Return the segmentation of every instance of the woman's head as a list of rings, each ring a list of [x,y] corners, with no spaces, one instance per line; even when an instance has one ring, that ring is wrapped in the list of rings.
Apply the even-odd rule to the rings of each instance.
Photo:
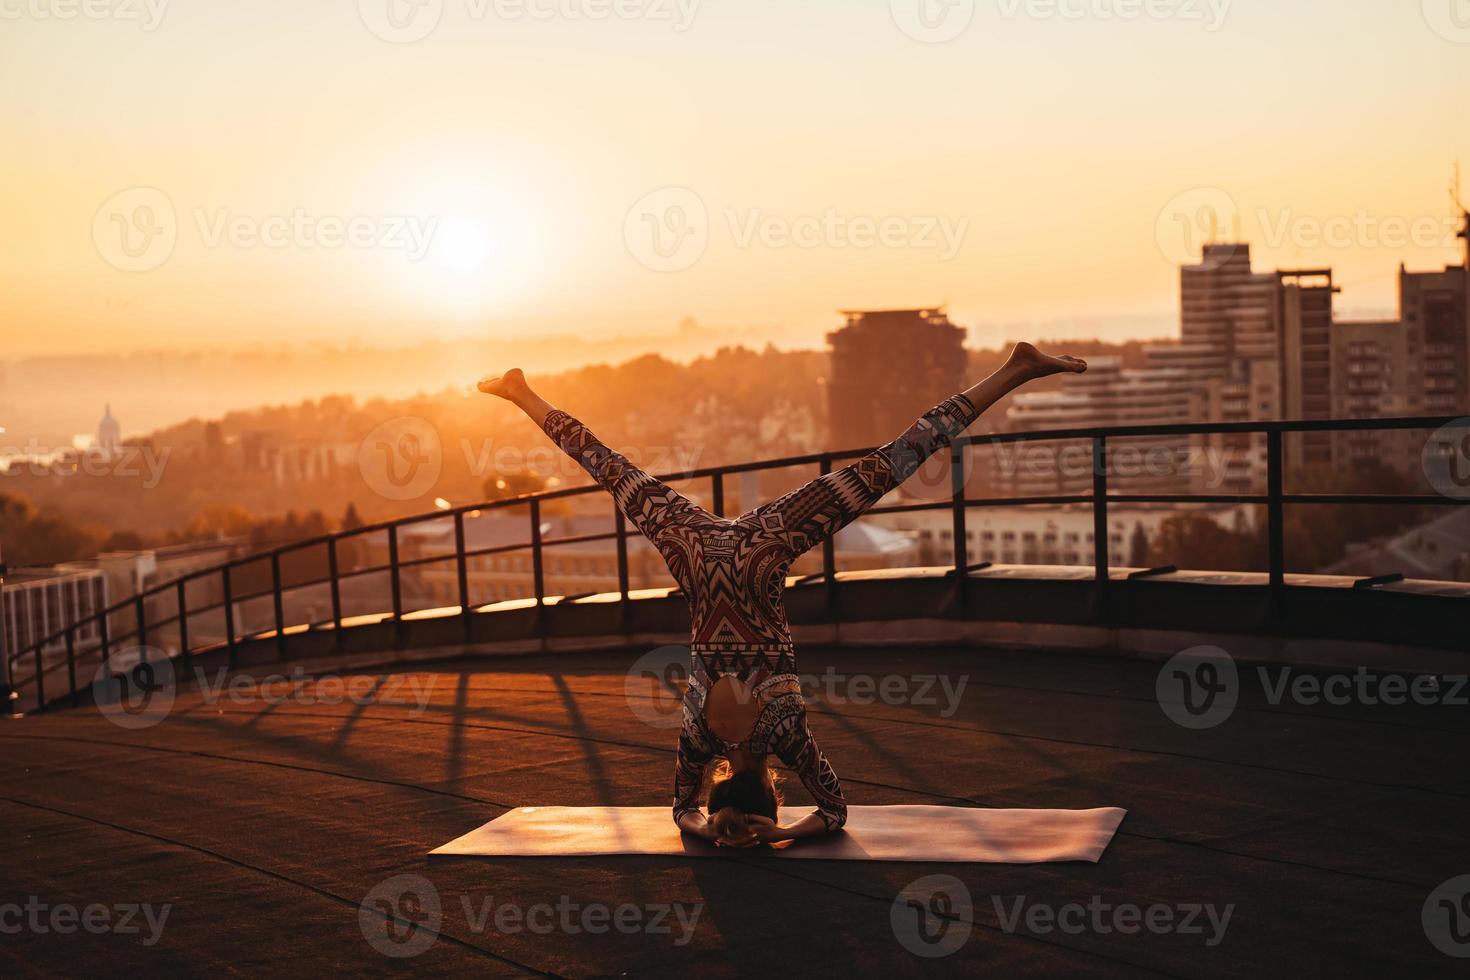
[[[763,761],[754,768],[732,771],[727,763],[721,763],[714,775],[708,796],[707,808],[710,822],[722,838],[739,838],[748,834],[750,816],[760,816],[775,821],[782,800],[775,773],[766,766]]]

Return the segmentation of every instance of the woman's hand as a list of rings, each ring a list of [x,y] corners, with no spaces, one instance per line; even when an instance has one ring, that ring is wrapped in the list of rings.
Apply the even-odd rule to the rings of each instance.
[[[774,820],[760,816],[753,816],[749,818],[751,832],[759,842],[769,844],[790,840],[794,837],[789,828],[780,827]]]
[[[690,811],[679,818],[677,823],[681,830],[705,839],[718,846],[741,848],[758,845],[762,841],[753,832],[743,837],[733,838],[722,837],[713,822],[709,821],[703,814],[696,811]]]

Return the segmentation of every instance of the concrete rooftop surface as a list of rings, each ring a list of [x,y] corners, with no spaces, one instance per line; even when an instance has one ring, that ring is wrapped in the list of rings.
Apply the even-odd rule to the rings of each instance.
[[[183,684],[167,717],[113,719],[93,705],[0,722],[0,962],[10,976],[375,975],[407,969],[418,975],[704,976],[992,975],[999,976],[1466,976],[1470,934],[1437,935],[1424,915],[1441,883],[1470,873],[1470,719],[1463,705],[1320,704],[1303,697],[1272,698],[1275,680],[1242,665],[1240,703],[1214,727],[1193,729],[1172,721],[1157,697],[1160,663],[1074,654],[943,649],[809,650],[799,652],[800,670],[816,679],[811,725],[853,804],[927,803],[977,807],[1127,808],[1129,814],[1099,864],[1010,865],[793,861],[741,851],[715,861],[654,857],[428,862],[427,852],[514,807],[529,805],[664,805],[670,800],[676,731],[652,682],[628,676],[640,652],[466,659],[305,685],[215,692]],[[923,899],[936,874],[954,878],[945,901]],[[799,782],[787,780],[788,806],[806,802]]]

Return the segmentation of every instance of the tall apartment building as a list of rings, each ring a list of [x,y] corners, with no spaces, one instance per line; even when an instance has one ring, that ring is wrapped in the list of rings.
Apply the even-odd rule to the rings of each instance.
[[[1332,418],[1332,349],[1333,303],[1337,290],[1331,269],[1277,271],[1275,319],[1279,344],[1277,357],[1281,418],[1320,420]],[[1332,464],[1331,433],[1294,434],[1284,442],[1288,466]]]
[[[1416,273],[1400,268],[1400,316],[1410,362],[1408,381],[1410,412],[1434,415],[1458,414],[1470,408],[1470,255],[1463,267],[1447,267],[1441,271]]]
[[[1125,370],[1117,357],[1091,358],[1086,374],[1063,376],[1060,391],[1018,394],[1006,415],[1010,428],[1016,431],[1171,424],[1203,417],[1210,411],[1209,391],[1201,382],[1221,370],[1226,359],[1210,347],[1155,345],[1145,349],[1146,367]],[[1092,489],[1091,448],[1075,440],[1067,443],[1010,443],[991,452],[992,482],[1011,495],[1077,494]],[[1186,492],[1202,475],[1191,473],[1191,440],[1174,437],[1139,437],[1112,441],[1109,473],[1116,491]]]
[[[1465,215],[1460,237],[1466,241],[1464,264],[1433,272],[1410,272],[1401,265],[1399,275],[1399,319],[1390,321],[1336,322],[1331,333],[1331,415],[1341,418],[1378,418],[1418,415],[1460,415],[1470,413],[1470,236],[1470,214]],[[1394,432],[1334,433],[1333,454],[1338,465],[1382,463],[1411,474],[1421,466],[1419,440]]]
[[[1332,330],[1332,415],[1337,418],[1354,419],[1388,418],[1414,414],[1410,407],[1409,363],[1407,337],[1400,320],[1335,322]],[[1333,433],[1333,456],[1338,466],[1360,466],[1380,462],[1406,472],[1418,464],[1418,451],[1413,440],[1396,433],[1366,431]]]
[[[1275,419],[1328,419],[1334,415],[1334,298],[1338,291],[1331,269],[1304,269],[1257,273],[1252,270],[1249,245],[1242,243],[1207,245],[1200,263],[1181,269],[1181,331],[1184,342],[1209,346],[1227,357],[1211,418],[1230,422]],[[1212,438],[1211,444],[1228,459],[1230,472],[1225,489],[1244,493],[1263,488],[1267,445],[1264,435],[1224,435]],[[1289,436],[1284,445],[1287,467],[1333,464],[1334,441],[1330,433],[1305,433]]]
[[[830,445],[838,449],[851,449],[884,443],[906,429],[916,417],[941,400],[968,387],[965,330],[951,323],[944,311],[938,309],[845,311],[846,326],[828,335],[831,351],[831,368],[828,386]]]
[[[1274,275],[1253,273],[1249,245],[1245,243],[1219,243],[1205,246],[1200,264],[1182,266],[1180,274],[1181,321],[1182,344],[1209,347],[1234,358],[1255,359],[1276,357],[1278,349],[1276,326],[1276,292],[1279,282]]]
[[[1218,243],[1205,246],[1200,263],[1180,268],[1181,337],[1183,344],[1204,347],[1225,358],[1222,373],[1204,383],[1211,389],[1211,420],[1248,421],[1281,417],[1279,357],[1281,346],[1278,330],[1280,280],[1274,275],[1253,272],[1248,243]],[[1228,492],[1251,492],[1264,479],[1265,437],[1251,434],[1224,434],[1207,437],[1206,444],[1225,469],[1224,482],[1218,489]]]

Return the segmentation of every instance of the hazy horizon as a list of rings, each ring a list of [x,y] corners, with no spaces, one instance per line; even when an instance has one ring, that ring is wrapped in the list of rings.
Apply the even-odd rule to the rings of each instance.
[[[0,359],[0,427],[9,431],[0,438],[0,457],[20,448],[25,439],[39,439],[44,454],[92,433],[105,406],[110,406],[125,438],[136,438],[193,418],[218,418],[226,413],[346,394],[359,399],[398,398],[463,388],[488,371],[517,365],[543,377],[597,364],[621,364],[649,354],[684,364],[727,347],[825,350],[825,339],[809,344],[783,342],[777,330],[698,325],[691,318],[666,331],[597,339],[566,334],[524,338],[512,343],[489,338],[429,339],[399,346],[307,344],[97,352]],[[970,329],[970,350],[997,350],[1024,335],[997,324],[988,330]],[[1037,340],[1094,340],[1091,324],[1074,325],[1076,336],[1068,336],[1067,323],[1056,321],[1023,334]],[[976,341],[975,333],[995,334],[996,342]],[[1160,334],[1142,339],[1164,341],[1178,338]],[[842,323],[835,315],[829,330]]]

